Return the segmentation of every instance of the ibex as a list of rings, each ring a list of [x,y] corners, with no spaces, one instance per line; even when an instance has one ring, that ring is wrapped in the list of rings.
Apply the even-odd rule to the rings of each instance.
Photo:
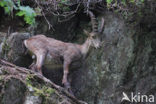
[[[67,89],[70,88],[70,83],[69,83],[67,78],[69,71],[69,65],[76,60],[78,60],[82,59],[82,57],[86,56],[87,52],[88,52],[90,47],[92,46],[96,48],[100,47],[100,42],[99,35],[103,30],[104,24],[104,20],[102,17],[101,27],[99,32],[98,29],[98,24],[96,19],[94,15],[90,10],[88,13],[91,19],[92,27],[92,31],[90,34],[88,31],[84,30],[85,34],[89,35],[88,36],[87,40],[82,45],[70,43],[63,42],[52,38],[49,38],[43,35],[37,35],[30,38],[26,40],[24,40],[24,44],[27,49],[36,57],[36,63],[31,65],[31,68],[33,65],[33,67],[35,66],[38,71],[38,72],[42,74],[42,69],[41,71],[42,66],[46,60],[55,60],[62,58],[63,60],[63,69],[64,71],[63,76],[62,83]]]

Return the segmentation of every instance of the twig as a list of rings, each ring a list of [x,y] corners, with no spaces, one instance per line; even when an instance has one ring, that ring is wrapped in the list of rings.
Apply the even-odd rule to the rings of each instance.
[[[52,28],[54,32],[54,29],[52,25],[48,20],[45,15],[45,13],[44,13],[42,8],[38,2],[39,1],[35,0],[40,9],[42,9],[42,14],[46,21],[49,27],[49,31],[51,27]]]

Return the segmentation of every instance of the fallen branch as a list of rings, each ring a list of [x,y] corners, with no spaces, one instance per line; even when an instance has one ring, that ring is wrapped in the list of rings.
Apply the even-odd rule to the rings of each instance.
[[[86,102],[79,100],[68,92],[68,91],[63,88],[64,87],[59,86],[52,82],[51,81],[40,74],[34,72],[28,69],[21,67],[15,65],[11,63],[4,60],[0,59],[0,67],[8,67],[4,69],[6,70],[9,69],[14,69],[19,72],[27,74],[32,74],[37,77],[44,81],[45,83],[49,84],[52,88],[56,90],[60,93],[61,93],[67,97],[75,103],[78,104],[88,104]]]

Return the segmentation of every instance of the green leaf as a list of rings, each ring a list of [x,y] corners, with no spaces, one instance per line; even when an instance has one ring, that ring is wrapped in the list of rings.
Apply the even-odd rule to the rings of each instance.
[[[131,3],[134,3],[136,1],[134,0],[130,0]]]
[[[67,3],[67,0],[61,0],[61,3]]]
[[[122,0],[121,3],[125,5],[126,5],[126,0]]]
[[[1,7],[4,7],[5,4],[6,3],[1,1],[0,4]]]
[[[107,0],[105,1],[109,4],[112,3],[113,0]]]
[[[16,15],[20,16],[24,16],[24,20],[25,20],[27,24],[31,24],[35,23],[35,20],[36,14],[34,10],[28,6],[21,6],[19,7],[20,13],[19,11]]]
[[[0,6],[4,8],[6,14],[10,14],[11,11],[12,13],[14,6],[15,8],[14,2],[11,0],[1,0],[0,2]]]
[[[21,11],[20,11],[16,13],[17,16],[21,16],[25,15],[25,12]]]
[[[9,14],[14,11],[12,10],[14,9],[18,11],[16,14],[16,16],[21,16],[19,17],[23,16],[24,17],[24,21],[29,24],[34,24],[35,22],[36,12],[33,10],[34,9],[28,6],[21,6],[20,4],[20,0],[19,0],[15,3],[17,4],[16,6],[12,0],[0,0],[0,6],[4,8],[5,12],[5,13]]]
[[[10,11],[9,7],[4,7],[5,13],[8,14],[10,13]]]

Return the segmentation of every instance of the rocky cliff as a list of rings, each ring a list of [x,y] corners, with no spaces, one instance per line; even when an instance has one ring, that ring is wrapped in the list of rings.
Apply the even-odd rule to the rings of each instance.
[[[156,96],[156,30],[155,9],[156,8],[152,9],[154,4],[146,4],[144,8],[140,10],[142,14],[140,15],[136,15],[134,14],[130,20],[127,20],[118,13],[108,11],[96,16],[100,18],[103,17],[105,18],[105,28],[103,32],[100,37],[102,41],[102,45],[99,49],[95,49],[91,48],[89,53],[85,60],[83,60],[83,64],[81,68],[77,68],[70,70],[70,76],[72,80],[71,86],[74,93],[77,98],[85,101],[89,104],[128,104],[131,102],[120,102],[123,96],[123,92],[127,94],[130,98],[131,93],[138,95],[151,95]],[[54,33],[53,30],[48,30],[48,26],[42,21],[37,21],[41,24],[36,28],[35,33],[43,33],[48,36],[64,41],[79,43],[81,43],[85,40],[86,36],[82,32],[83,29],[89,29],[90,24],[88,16],[77,15],[75,18],[70,21],[61,23],[55,23],[56,29]],[[43,72],[44,76],[57,84],[61,86],[62,72],[62,68],[53,68],[55,67],[47,68],[44,65]],[[21,56],[17,59],[11,57],[11,61],[17,65],[27,67],[32,61],[31,57],[27,56]],[[26,88],[19,80],[13,79],[7,84],[17,87],[14,83],[20,84],[19,89],[26,90]],[[12,53],[17,55],[9,55],[17,58],[18,53],[15,49]],[[28,99],[37,99],[39,98],[27,96]],[[144,104],[148,104],[151,102],[143,102]],[[7,93],[5,98],[4,95],[4,99],[8,98]],[[44,103],[47,104],[52,104],[54,103]],[[34,104],[40,104],[38,103],[31,103]],[[140,102],[134,102],[139,104]],[[11,104],[9,103],[3,103],[6,104]],[[21,92],[19,92],[20,97]],[[54,104],[59,104],[55,102]],[[15,47],[11,47],[16,49]]]

